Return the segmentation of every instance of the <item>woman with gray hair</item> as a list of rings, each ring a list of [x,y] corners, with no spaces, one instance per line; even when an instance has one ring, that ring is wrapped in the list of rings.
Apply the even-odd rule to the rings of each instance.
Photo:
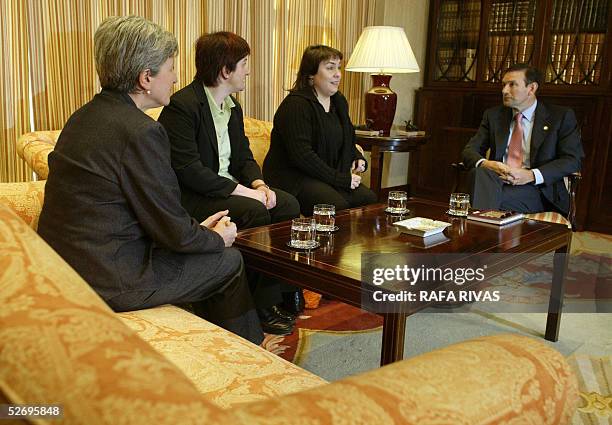
[[[69,118],[49,159],[49,176],[46,186],[46,196],[39,224],[39,233],[93,288],[116,311],[142,309],[168,303],[192,303],[195,313],[255,343],[261,343],[263,335],[252,301],[240,253],[231,246],[236,236],[236,227],[224,211],[217,212],[200,223],[192,219],[180,204],[180,189],[170,163],[170,145],[164,128],[143,112],[147,109],[168,104],[173,85],[176,81],[174,66],[177,44],[175,37],[159,26],[141,17],[110,17],[101,24],[94,37],[96,67],[103,90]]]

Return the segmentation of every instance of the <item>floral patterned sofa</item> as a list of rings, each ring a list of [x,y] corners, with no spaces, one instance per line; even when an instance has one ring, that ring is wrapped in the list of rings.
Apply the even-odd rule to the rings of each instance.
[[[37,131],[24,134],[17,141],[17,152],[20,157],[24,159],[40,180],[45,180],[48,175],[48,155],[54,148],[61,130],[52,130],[50,131]],[[270,139],[270,135],[272,128],[272,123],[267,121],[263,121],[248,117],[244,117],[245,132],[250,142],[250,146],[257,163],[261,166],[269,148]],[[146,114],[157,120],[162,108],[149,109]]]
[[[117,314],[34,232],[44,198],[44,181],[24,183],[1,183],[0,193],[0,403],[62,404],[64,421],[39,420],[34,423],[97,424],[369,424],[568,424],[577,402],[577,385],[575,376],[562,355],[538,340],[516,335],[501,335],[470,340],[331,384],[234,335],[176,307],[167,305],[145,310]]]

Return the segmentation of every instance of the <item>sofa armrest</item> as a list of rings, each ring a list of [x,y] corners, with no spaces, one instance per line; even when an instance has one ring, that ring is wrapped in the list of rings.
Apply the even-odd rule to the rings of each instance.
[[[509,334],[481,338],[460,343],[360,375],[285,397],[234,407],[234,413],[243,423],[266,424],[273,418],[280,424],[285,417],[288,424],[292,418],[299,418],[299,424],[342,423],[415,424],[486,424],[494,423],[565,424],[569,422],[577,403],[577,381],[570,367],[561,354],[541,342],[531,338]]]

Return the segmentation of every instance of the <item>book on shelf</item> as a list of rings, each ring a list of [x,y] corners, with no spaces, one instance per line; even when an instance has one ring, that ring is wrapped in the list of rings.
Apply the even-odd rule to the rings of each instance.
[[[510,211],[505,211],[486,209],[488,210],[473,210],[468,213],[467,219],[501,226],[518,221],[524,218],[524,214],[516,212]]]

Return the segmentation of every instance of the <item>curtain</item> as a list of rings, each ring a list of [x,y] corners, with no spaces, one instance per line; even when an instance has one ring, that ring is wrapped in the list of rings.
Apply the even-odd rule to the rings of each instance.
[[[178,80],[174,90],[189,84],[195,74],[195,42],[202,33],[224,30],[234,32],[245,38],[251,46],[250,73],[245,91],[237,95],[246,115],[265,120],[272,120],[275,111],[293,83],[304,48],[311,44],[327,44],[342,51],[347,61],[364,25],[373,25],[375,0],[81,0],[2,0],[0,5],[4,18],[0,23],[2,43],[10,48],[1,52],[3,65],[0,84],[3,97],[2,116],[2,139],[0,181],[27,180],[28,172],[14,151],[14,142],[22,133],[33,130],[60,129],[71,114],[90,99],[100,89],[93,56],[93,36],[100,23],[108,16],[137,14],[156,22],[177,36],[179,53],[175,64]],[[353,122],[360,122],[363,115],[363,96],[367,82],[364,74],[344,73],[340,89],[347,97]],[[31,90],[31,108],[28,94]]]
[[[2,103],[0,103],[0,181],[19,181],[31,179],[31,174],[24,162],[18,159],[15,142],[20,135],[31,130],[30,123],[28,84],[29,72],[27,53],[27,32],[28,34],[26,1],[0,1],[0,96]]]

